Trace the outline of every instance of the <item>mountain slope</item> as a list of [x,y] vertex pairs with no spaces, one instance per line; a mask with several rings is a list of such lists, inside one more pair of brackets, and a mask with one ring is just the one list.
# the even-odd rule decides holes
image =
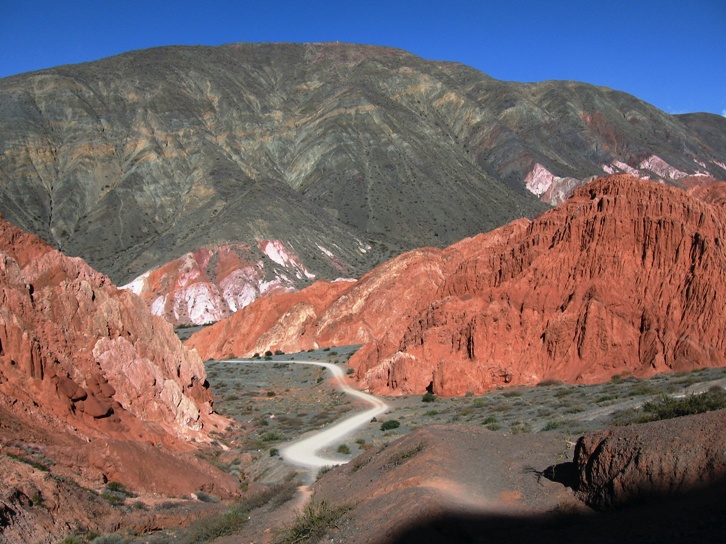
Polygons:
[[[365,344],[351,360],[361,384],[376,392],[422,393],[427,387],[441,395],[462,395],[508,384],[534,384],[551,378],[579,384],[602,381],[623,372],[645,377],[660,372],[726,365],[726,324],[720,310],[726,306],[726,253],[723,242],[726,231],[726,211],[722,197],[725,183],[698,186],[692,193],[624,175],[600,179],[578,190],[572,198],[529,224],[525,219],[442,250],[424,249],[407,253],[369,272],[322,308],[307,308],[300,301],[318,299],[319,295],[303,290],[294,304],[273,296],[263,306],[254,304],[229,318],[192,336],[187,343],[207,359],[246,355],[271,349],[293,351],[318,345]],[[261,332],[243,326],[274,314],[268,308],[277,307],[274,324]]]
[[397,49],[340,44],[234,44],[220,47],[171,47],[132,52],[92,63],[61,67],[0,80],[0,209],[11,222],[42,236],[69,254],[79,255],[120,283],[200,247],[264,239],[285,241],[313,274],[328,280],[340,275],[317,246],[324,247],[355,276],[400,250],[427,245],[442,246],[543,209],[524,189],[556,202],[584,178],[621,170],[672,180],[698,171],[725,178],[724,120],[705,114],[681,118],[664,113],[624,93],[572,82],[525,84],[498,81],[463,65],[426,61]]

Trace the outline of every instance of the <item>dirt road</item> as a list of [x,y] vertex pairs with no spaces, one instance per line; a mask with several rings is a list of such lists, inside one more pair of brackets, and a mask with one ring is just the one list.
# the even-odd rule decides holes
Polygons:
[[[357,429],[370,422],[372,418],[379,416],[389,410],[389,406],[383,401],[374,396],[352,388],[346,383],[345,376],[342,368],[333,364],[321,361],[285,360],[284,363],[302,364],[320,366],[329,370],[338,387],[346,394],[361,400],[370,405],[369,409],[341,420],[332,425],[321,430],[312,432],[280,449],[280,454],[286,462],[299,466],[311,469],[317,469],[321,467],[344,464],[347,460],[323,456],[318,453],[329,446],[339,443],[345,437]],[[252,361],[244,359],[230,359],[226,362],[249,364],[265,364],[265,361]]]

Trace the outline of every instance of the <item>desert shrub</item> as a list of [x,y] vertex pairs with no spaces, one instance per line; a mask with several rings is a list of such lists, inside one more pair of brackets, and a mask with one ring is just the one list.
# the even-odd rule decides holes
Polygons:
[[424,416],[434,416],[438,415],[439,412],[436,410],[430,410],[426,412],[425,411]]
[[111,491],[105,490],[101,493],[101,497],[107,501],[110,505],[115,507],[125,504],[125,496],[119,493]]
[[244,525],[248,519],[247,511],[237,508],[232,508],[221,514],[206,517],[195,520],[189,527],[185,534],[186,538],[184,541],[187,544],[201,544],[209,542],[217,538],[233,534],[239,530]]
[[353,375],[355,371],[353,368],[349,368],[346,370],[346,374],[349,375]]
[[400,427],[400,422],[396,420],[389,420],[384,422],[383,422],[380,427],[381,431],[386,431],[394,429]]
[[422,442],[409,449],[396,453],[391,456],[386,464],[388,468],[399,466],[403,464],[407,461],[412,458],[425,449],[425,444]]
[[325,501],[317,502],[313,500],[286,530],[279,541],[280,544],[295,544],[307,542],[317,541],[331,528],[335,526],[335,524],[345,512],[350,509],[347,507],[333,507]]
[[268,391],[266,394],[267,397],[275,397],[276,395],[277,394],[273,391]]
[[517,390],[507,390],[502,393],[502,396],[509,398],[514,397],[518,397],[522,396],[522,392]]
[[196,495],[198,500],[202,502],[209,503],[218,503],[219,499],[216,497],[208,493],[202,491],[198,491],[194,494]]
[[265,433],[262,437],[262,441],[264,442],[268,442],[282,440],[284,437],[280,434],[273,431],[272,431]]
[[278,456],[279,455],[279,451],[278,448],[273,448],[269,450],[269,453],[270,457]]
[[99,536],[90,540],[90,544],[126,544],[126,539],[118,534],[108,534]]
[[275,351],[275,355],[283,355],[286,353],[282,350],[278,349]]
[[422,402],[424,402],[428,403],[436,401],[436,395],[430,392],[426,392],[422,397]]
[[106,489],[113,492],[119,493],[127,497],[132,498],[136,497],[136,494],[126,489],[122,483],[115,481],[109,481],[106,485]]
[[483,424],[488,425],[486,424],[496,423],[499,421],[498,420],[495,416],[491,415],[484,419]]
[[556,386],[563,385],[563,382],[559,380],[553,379],[547,379],[535,384],[540,387]]
[[524,422],[516,421],[510,425],[510,431],[514,434],[528,433],[532,431],[531,426],[528,422]]
[[340,444],[337,448],[337,452],[346,455],[350,454],[350,449],[348,445],[344,444]]
[[268,350],[264,352],[265,357],[271,357],[273,356],[273,352],[269,350]]
[[706,412],[726,408],[726,392],[719,388],[719,390],[710,390],[705,393],[697,395],[690,395],[683,398],[677,399],[664,395],[652,401],[646,402],[642,407],[642,411],[646,413],[641,420],[644,421],[650,421],[667,419]]
[[561,426],[559,421],[556,421],[552,420],[554,421],[549,421],[542,429],[542,431],[548,431],[557,429]]
[[317,474],[316,476],[316,480],[320,478],[325,474],[333,469],[335,467],[332,465],[325,465],[319,469]]

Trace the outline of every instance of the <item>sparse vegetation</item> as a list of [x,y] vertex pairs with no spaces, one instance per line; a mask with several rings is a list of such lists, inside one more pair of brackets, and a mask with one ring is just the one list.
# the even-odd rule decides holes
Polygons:
[[422,442],[409,449],[396,453],[391,456],[386,464],[386,467],[390,468],[402,465],[407,461],[412,458],[425,449],[425,444]]
[[337,448],[337,452],[344,455],[349,455],[350,453],[350,449],[348,445],[344,444],[340,444]]
[[313,500],[295,520],[291,526],[287,528],[278,541],[278,544],[296,544],[315,541],[319,540],[330,528],[334,527],[343,514],[350,509],[347,507],[333,507],[325,500],[318,502]]
[[642,411],[646,413],[641,417],[641,421],[650,421],[667,419],[706,412],[726,408],[726,393],[722,388],[718,388],[699,395],[689,395],[683,398],[674,398],[664,395],[659,397],[655,400],[647,402],[642,406]]
[[428,403],[436,401],[436,395],[431,392],[426,392],[422,397],[422,402]]

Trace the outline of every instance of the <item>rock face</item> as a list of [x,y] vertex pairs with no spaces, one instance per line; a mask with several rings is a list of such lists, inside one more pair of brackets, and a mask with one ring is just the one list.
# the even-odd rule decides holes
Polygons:
[[156,427],[176,437],[191,437],[203,429],[205,415],[211,414],[212,398],[207,386],[205,369],[196,354],[183,349],[170,328],[163,320],[151,316],[137,297],[125,291],[117,290],[106,277],[94,271],[78,258],[67,258],[40,240],[3,221],[0,225],[0,249],[2,253],[2,310],[0,314],[0,355],[3,393],[29,404],[39,404],[46,410],[73,420],[90,433],[101,420],[107,420],[109,429],[125,427],[125,418],[154,421]]
[[650,497],[660,497],[687,492],[723,481],[726,475],[726,412],[722,410],[698,415],[602,431],[581,437],[576,446],[574,460],[578,473],[577,496],[595,509],[610,509]]
[[[645,377],[661,372],[726,365],[726,321],[721,314],[726,304],[725,251],[726,215],[722,198],[723,182],[698,187],[695,193],[625,176],[599,179],[580,189],[569,200],[530,223],[524,219],[442,250],[428,249],[409,252],[371,271],[341,293],[330,305],[307,315],[304,343],[298,330],[283,325],[293,318],[293,307],[262,332],[243,328],[235,316],[188,340],[204,358],[251,354],[275,347],[288,351],[310,345],[365,344],[351,360],[362,385],[380,393],[421,393],[428,387],[441,396],[479,393],[500,385],[535,384],[548,378],[577,383],[599,382],[623,372]],[[266,314],[253,304],[245,313],[248,323]],[[234,330],[247,339],[232,351]]]
[[239,243],[197,250],[140,276],[123,288],[128,288],[143,298],[153,314],[161,316],[174,325],[199,325],[215,322],[246,306],[261,296],[295,291],[307,285],[315,276],[306,269],[297,255],[281,241],[261,240],[256,248]]
[[[400,50],[345,44],[235,44],[218,47],[172,47],[133,52],[93,63],[60,67],[0,80],[0,209],[11,222],[52,242],[67,254],[79,256],[120,284],[196,250],[240,243],[255,248],[261,240],[282,241],[318,279],[357,276],[403,250],[426,246],[440,247],[546,209],[534,196],[557,203],[585,180],[607,173],[626,172],[677,183],[686,175],[726,176],[725,118],[714,115],[671,116],[625,93],[573,82],[514,83],[498,81],[461,64],[427,61]],[[173,307],[174,293],[161,293]]]
[[[45,482],[39,496],[59,502],[35,529],[49,534],[35,541],[53,541],[85,518],[75,515],[82,506],[69,503],[51,478],[25,459],[41,458],[54,475],[92,487],[109,480],[121,481],[136,492],[179,494],[206,488],[226,497],[236,493],[236,483],[227,475],[195,458],[191,440],[209,442],[208,433],[227,424],[226,420],[212,413],[212,401],[203,364],[196,353],[185,350],[166,321],[150,314],[136,294],[115,288],[107,277],[96,272],[78,258],[67,258],[33,235],[27,234],[0,218],[0,443],[16,465],[32,472],[27,478]],[[0,485],[5,497],[18,496],[5,502],[8,534],[33,535],[23,531],[24,523],[33,526],[32,504],[21,497],[29,495],[12,480],[3,479]]]

